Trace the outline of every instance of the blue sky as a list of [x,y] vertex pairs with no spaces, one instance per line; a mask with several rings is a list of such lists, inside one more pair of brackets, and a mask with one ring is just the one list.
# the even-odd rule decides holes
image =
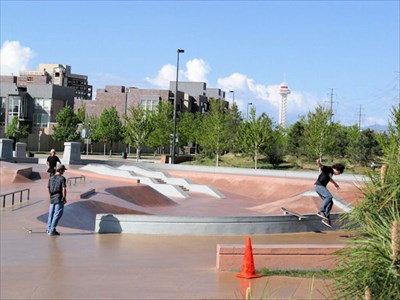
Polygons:
[[258,114],[265,112],[278,122],[280,97],[278,87],[284,80],[292,91],[288,98],[287,120],[289,124],[294,123],[300,115],[305,115],[319,104],[329,107],[333,99],[334,120],[346,125],[358,124],[360,118],[362,126],[387,125],[392,107],[399,105],[400,57],[400,10],[399,1],[13,1],[1,0],[1,74],[17,74],[20,69],[36,70],[40,63],[57,63],[71,65],[73,73],[88,75],[90,84],[96,89],[109,84],[132,86],[143,88],[168,88],[170,80],[175,80],[176,72],[177,48],[186,50],[180,55],[179,80],[190,81],[206,81],[208,87],[218,87],[227,92],[227,100],[231,101],[232,95],[228,90],[235,90],[235,101],[245,115],[249,102],[255,106]]

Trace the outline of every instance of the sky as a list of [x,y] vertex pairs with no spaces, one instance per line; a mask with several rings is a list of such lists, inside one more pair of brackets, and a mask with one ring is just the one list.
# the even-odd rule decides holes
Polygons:
[[107,85],[119,85],[142,88],[168,89],[170,81],[176,81],[177,49],[185,49],[179,56],[179,81],[203,81],[210,88],[219,88],[226,92],[226,100],[235,102],[245,117],[249,108],[253,106],[257,114],[266,113],[277,123],[279,119],[279,108],[281,101],[279,86],[285,82],[291,91],[287,100],[287,125],[292,124],[320,105],[333,109],[333,120],[347,126],[361,123],[362,127],[388,124],[392,108],[400,105],[400,1],[239,1],[36,1],[0,0],[1,75],[17,75],[20,70],[36,70],[41,63],[70,64],[73,73],[87,75],[94,90],[103,88]]

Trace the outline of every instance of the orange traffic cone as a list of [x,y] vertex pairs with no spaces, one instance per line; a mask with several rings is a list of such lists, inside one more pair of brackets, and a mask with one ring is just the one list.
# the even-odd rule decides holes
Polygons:
[[253,256],[252,250],[251,239],[252,238],[248,237],[246,242],[246,246],[242,265],[242,269],[241,273],[236,275],[237,277],[250,279],[251,278],[258,278],[263,276],[255,274],[255,270]]

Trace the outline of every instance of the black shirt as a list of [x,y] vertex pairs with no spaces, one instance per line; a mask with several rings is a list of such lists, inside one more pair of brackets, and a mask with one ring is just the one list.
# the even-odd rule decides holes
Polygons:
[[47,160],[49,167],[47,172],[54,174],[55,174],[55,169],[57,164],[58,163],[56,162],[61,163],[61,162],[58,156],[49,156],[47,159]]
[[315,185],[320,185],[326,187],[327,185],[330,181],[332,176],[333,176],[334,172],[333,168],[329,166],[323,166],[321,169],[321,173],[320,173],[318,178],[316,182],[315,181]]
[[63,188],[67,187],[66,186],[66,178],[61,175],[57,175],[50,177],[50,178],[48,182],[48,187],[50,191],[50,203],[54,204],[55,203],[59,203],[63,201],[63,192],[62,194]]

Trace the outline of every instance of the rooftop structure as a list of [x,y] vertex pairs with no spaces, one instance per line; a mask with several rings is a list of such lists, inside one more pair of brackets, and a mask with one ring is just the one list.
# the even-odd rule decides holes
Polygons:
[[67,65],[59,64],[39,64],[38,70],[34,71],[24,70],[19,72],[19,75],[17,79],[17,86],[21,88],[26,88],[30,84],[49,84],[73,88],[75,91],[75,99],[92,100],[92,86],[88,84],[88,76],[84,75],[76,74],[71,73],[71,67]]

